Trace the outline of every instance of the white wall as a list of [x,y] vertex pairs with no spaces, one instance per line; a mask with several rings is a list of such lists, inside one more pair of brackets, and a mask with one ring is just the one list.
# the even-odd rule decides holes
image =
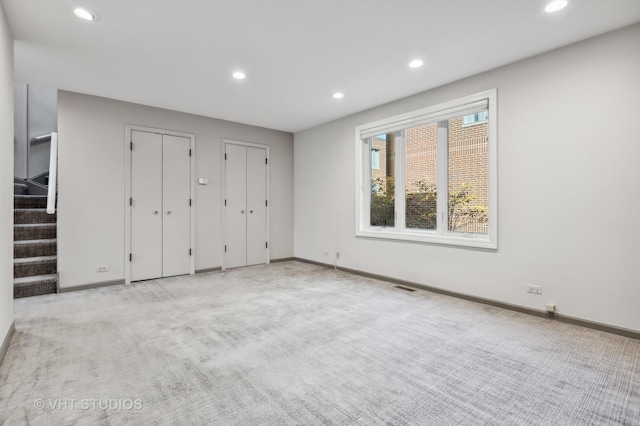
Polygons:
[[6,21],[2,5],[0,5],[0,196],[1,200],[0,205],[0,346],[3,342],[13,321],[13,183],[13,89],[13,39]]
[[[640,23],[630,27],[335,121],[294,135],[294,256],[330,264],[322,250],[342,251],[338,265],[543,311],[546,302],[556,303],[559,314],[640,331],[640,262],[640,226],[636,224],[640,207],[640,127]],[[498,88],[499,166],[499,247],[498,251],[354,238],[355,179],[354,126],[485,90]],[[526,294],[525,282],[543,286],[543,296]]]
[[27,149],[28,131],[27,127],[28,123],[27,118],[27,85],[23,83],[14,83],[14,176],[25,179],[28,177],[27,164]]
[[[196,185],[195,203],[196,227],[195,253],[197,270],[220,267],[222,258],[221,241],[221,140],[225,138],[269,145],[271,158],[271,229],[270,253],[273,260],[293,256],[293,134],[150,107],[64,91],[58,93],[59,160],[58,249],[60,286],[64,288],[124,279],[125,150],[125,124],[131,124],[196,134],[195,160],[196,164],[196,177],[209,177],[208,186]],[[109,272],[95,272],[96,265],[109,265]]]
[[57,130],[57,89],[34,86],[16,82],[14,86],[14,176],[27,179],[49,170],[50,141],[41,142],[30,144],[32,138],[48,134]]
[[57,89],[27,85],[27,106],[28,136],[27,140],[28,146],[28,177],[30,178],[49,170],[50,146],[50,142],[28,143],[32,138],[48,134],[57,130]]

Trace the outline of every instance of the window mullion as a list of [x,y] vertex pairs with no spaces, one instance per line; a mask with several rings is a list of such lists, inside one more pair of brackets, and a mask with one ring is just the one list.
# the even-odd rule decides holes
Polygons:
[[406,144],[404,131],[402,131],[399,136],[396,137],[395,148],[395,210],[396,214],[395,229],[400,230],[405,229],[405,209],[406,203],[405,199],[406,189]]
[[371,224],[371,194],[372,188],[371,165],[370,163],[371,159],[371,148],[372,142],[370,137],[364,141],[362,154],[363,164],[361,192],[362,196],[362,205],[366,207],[362,210],[363,216],[362,218],[364,227],[368,228]]
[[437,135],[437,230],[438,234],[443,234],[447,232],[448,228],[448,143],[448,120],[438,122]]

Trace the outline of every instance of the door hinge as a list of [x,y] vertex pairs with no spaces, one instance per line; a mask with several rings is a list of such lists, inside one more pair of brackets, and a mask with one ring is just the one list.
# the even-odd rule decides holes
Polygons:
[[227,247],[225,244],[224,248],[225,254],[227,251]]
[[192,149],[189,149],[189,157],[193,156],[192,155]]
[[130,198],[130,206],[132,206],[132,198]]
[[227,201],[226,198],[224,201],[224,205],[227,206]]
[[192,254],[192,250],[190,247],[189,252],[189,256],[193,255]]
[[130,145],[130,150],[133,151],[133,143],[131,140]]
[[269,159],[265,158],[265,164],[268,164],[268,160]]
[[265,200],[265,206],[268,206],[268,200]]
[[225,153],[224,158],[226,161],[227,159],[227,153]]
[[130,253],[129,257],[129,261],[132,262],[132,253]]
[[192,206],[192,199],[189,199],[189,206]]
[[268,248],[268,242],[265,242],[265,248]]

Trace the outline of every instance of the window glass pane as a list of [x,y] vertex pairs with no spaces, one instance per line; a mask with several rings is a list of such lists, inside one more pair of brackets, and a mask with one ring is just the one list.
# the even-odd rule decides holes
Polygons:
[[448,196],[449,201],[448,212],[448,231],[481,234],[488,234],[488,128],[486,113],[480,113],[475,116],[485,121],[476,125],[467,127],[463,126],[466,117],[453,118],[448,121]]
[[486,111],[485,111],[473,114],[464,116],[462,120],[462,124],[464,125],[468,125],[477,123],[486,122],[488,118],[488,112]]
[[371,196],[370,225],[376,227],[391,227],[395,226],[395,186],[394,182],[395,174],[395,141],[396,133],[388,133],[371,138],[371,142],[372,158],[374,151],[377,151],[378,161],[377,168],[373,167],[373,157],[371,165]]
[[406,188],[405,201],[406,205],[405,226],[412,229],[436,229],[437,223],[437,131],[437,122],[426,125],[410,128],[405,131],[406,149]]
[[377,149],[372,149],[371,152],[371,168],[374,169],[380,169],[380,151]]

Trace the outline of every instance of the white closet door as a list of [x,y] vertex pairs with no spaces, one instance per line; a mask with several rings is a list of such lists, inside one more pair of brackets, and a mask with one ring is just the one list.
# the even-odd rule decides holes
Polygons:
[[267,252],[266,241],[267,243],[266,220],[266,202],[267,198],[266,189],[266,149],[250,147],[247,147],[247,159],[246,163],[247,183],[247,229],[247,244],[246,265],[263,264],[267,262],[266,256]]
[[133,148],[131,154],[131,194],[133,202],[131,208],[131,252],[134,256],[131,266],[131,280],[135,281],[161,277],[162,273],[162,142],[162,135],[148,132],[132,131]]
[[181,275],[190,273],[190,190],[190,158],[189,154],[190,142],[189,138],[167,135],[163,135],[162,186],[162,194],[163,206],[162,251],[163,277]]
[[247,234],[246,219],[247,215],[246,211],[247,181],[247,152],[246,147],[229,144],[225,144],[225,151],[226,158],[225,169],[225,183],[226,203],[225,211],[226,219],[226,226],[225,230],[226,236],[225,268],[230,268],[242,266],[246,266],[247,262]]

